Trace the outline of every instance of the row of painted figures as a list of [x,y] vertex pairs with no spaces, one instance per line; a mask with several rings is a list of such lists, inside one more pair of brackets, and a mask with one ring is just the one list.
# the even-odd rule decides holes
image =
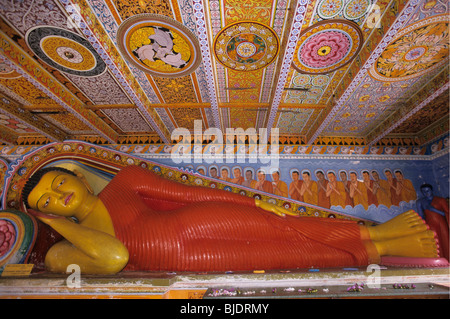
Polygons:
[[[357,173],[352,171],[348,174],[345,170],[338,171],[340,181],[333,170],[325,173],[320,169],[315,172],[317,180],[313,180],[310,172],[306,170],[302,171],[296,170],[291,170],[291,181],[289,185],[280,179],[280,171],[274,171],[271,175],[272,182],[268,180],[264,171],[259,169],[254,180],[252,169],[246,169],[243,177],[240,167],[233,168],[233,178],[229,176],[228,168],[221,168],[220,175],[216,167],[210,167],[208,175],[222,180],[276,195],[293,199],[326,208],[339,206],[344,208],[348,206],[354,207],[360,204],[367,210],[370,205],[391,207],[392,205],[399,206],[400,202],[409,202],[417,199],[416,191],[411,181],[405,178],[400,170],[395,170],[393,174],[388,168],[384,172],[387,179],[381,179],[379,173],[375,170],[366,170],[362,172],[362,181],[358,179]],[[198,173],[205,174],[204,168],[198,168]]]

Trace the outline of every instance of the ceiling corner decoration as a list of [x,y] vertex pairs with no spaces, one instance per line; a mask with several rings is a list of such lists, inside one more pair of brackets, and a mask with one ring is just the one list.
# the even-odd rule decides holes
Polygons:
[[165,16],[154,14],[143,13],[131,17],[124,21],[119,27],[117,34],[118,48],[125,58],[141,70],[154,76],[170,78],[185,76],[195,71],[201,63],[201,59],[200,46],[197,37],[187,28],[182,24],[175,20]]
[[267,67],[274,61],[278,54],[280,45],[278,37],[274,30],[264,24],[252,21],[242,21],[231,24],[221,30],[216,36],[214,40],[214,53],[218,61],[226,67],[233,70],[240,71],[252,71]]
[[309,74],[324,74],[332,72],[344,66],[349,63],[356,57],[360,50],[363,42],[363,36],[362,32],[357,24],[351,21],[343,19],[331,19],[329,20],[323,20],[306,29],[300,36],[299,41],[301,44],[296,49],[293,60],[293,65],[298,72]]
[[87,40],[76,34],[70,31],[55,27],[47,26],[37,26],[27,31],[25,38],[29,47],[33,52],[37,56],[48,65],[68,74],[87,77],[96,76],[102,74],[106,69],[106,65],[94,48]]

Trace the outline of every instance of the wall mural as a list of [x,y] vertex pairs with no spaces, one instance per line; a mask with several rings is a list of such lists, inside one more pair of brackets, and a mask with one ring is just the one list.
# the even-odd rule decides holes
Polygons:
[[[188,164],[183,166],[184,169],[195,171],[203,175],[219,179],[225,182],[242,186],[297,201],[340,212],[346,215],[382,222],[410,209],[416,210],[416,200],[422,196],[420,186],[426,183],[434,186],[435,193],[443,197],[448,197],[448,189],[449,175],[443,173],[448,167],[448,161],[439,159],[447,156],[439,157],[436,162],[421,160],[414,161],[389,158],[372,158],[357,155],[351,158],[345,156],[330,158],[324,156],[313,158],[282,159],[279,169],[263,173],[261,169],[263,165],[255,163],[227,164],[225,160],[218,163],[204,164]],[[431,144],[431,154],[448,148],[448,137],[444,137]],[[165,163],[170,163],[171,159],[159,160]]]
[[[429,169],[425,163],[408,165],[412,168],[398,167],[386,163],[385,168],[379,165],[375,167],[364,161],[355,165],[349,165],[349,161],[337,161],[333,164],[328,161],[306,160],[290,164],[288,168],[285,162],[284,167],[267,174],[257,166],[241,165],[199,165],[195,167],[191,165],[185,166],[185,169],[194,169],[199,173],[225,182],[239,185],[278,196],[288,198],[324,208],[338,211],[349,215],[362,217],[381,222],[409,209],[415,209],[415,201],[418,197],[420,184],[427,181],[431,183],[431,176],[416,175],[418,167]],[[344,169],[332,169],[336,166],[340,166]],[[352,163],[361,161],[350,161]]]

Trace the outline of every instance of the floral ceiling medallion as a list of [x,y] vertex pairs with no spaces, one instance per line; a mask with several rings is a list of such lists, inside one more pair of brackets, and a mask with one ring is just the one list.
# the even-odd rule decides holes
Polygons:
[[201,58],[200,45],[195,35],[187,28],[182,24],[175,20],[161,15],[144,13],[133,16],[124,21],[120,26],[117,33],[117,39],[119,50],[126,59],[142,71],[157,77],[173,78],[187,75],[195,71],[201,62]]
[[300,36],[299,43],[294,54],[293,65],[298,72],[308,74],[324,74],[332,72],[344,66],[352,61],[358,54],[362,46],[363,35],[358,25],[352,21],[337,19],[330,19],[321,21],[306,29]]
[[266,67],[272,63],[278,55],[279,49],[279,40],[277,34],[269,27],[260,23],[252,21],[241,21],[230,25],[221,30],[217,35],[214,41],[214,53],[218,61],[226,67],[238,71],[252,71]]
[[449,50],[449,15],[444,14],[427,19],[421,20],[400,31],[393,40],[386,48],[372,67],[369,72],[372,77],[378,80],[391,82],[398,81],[402,81],[421,76],[431,71],[448,64]]
[[33,52],[43,61],[47,64],[63,72],[74,75],[86,77],[97,76],[106,71],[106,64],[90,43],[85,39],[77,34],[64,29],[50,26],[39,26],[29,30],[25,37],[28,45]]

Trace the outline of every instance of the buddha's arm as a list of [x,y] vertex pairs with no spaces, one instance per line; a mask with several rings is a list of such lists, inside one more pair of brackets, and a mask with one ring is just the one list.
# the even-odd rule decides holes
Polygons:
[[120,171],[120,179],[127,183],[143,196],[154,198],[161,200],[183,203],[214,202],[230,203],[244,206],[257,207],[270,211],[278,215],[282,216],[286,214],[297,216],[297,214],[278,206],[249,197],[221,190],[204,187],[190,186],[179,183],[160,177],[152,172],[137,166],[128,166]]
[[64,218],[53,218],[39,217],[39,219],[50,226],[59,233],[66,239],[52,246],[47,253],[45,261],[46,266],[50,271],[57,272],[66,272],[67,268],[70,264],[77,264],[82,272],[93,274],[113,274],[118,272],[125,267],[128,261],[128,252],[125,246],[116,238],[104,232],[93,229],[76,223]]

